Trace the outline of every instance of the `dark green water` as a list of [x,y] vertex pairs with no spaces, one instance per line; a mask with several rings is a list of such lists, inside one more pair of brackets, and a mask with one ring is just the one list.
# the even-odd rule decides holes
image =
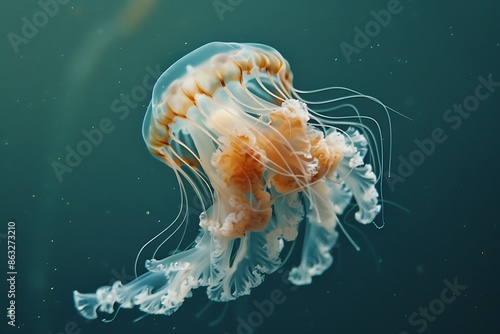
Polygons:
[[[1,14],[2,106],[0,125],[0,247],[6,255],[8,222],[16,222],[15,328],[8,325],[9,318],[2,316],[0,333],[293,333],[484,333],[499,332],[499,230],[497,213],[499,152],[496,142],[500,96],[500,5],[493,1],[402,1],[394,8],[391,1],[304,1],[220,0],[218,14],[213,1],[74,1],[47,9],[52,15],[41,14],[44,8],[37,1],[3,1]],[[177,215],[179,199],[173,172],[149,155],[141,135],[142,120],[151,96],[142,79],[166,68],[189,51],[213,40],[268,44],[281,52],[291,65],[295,85],[303,90],[333,85],[349,87],[378,98],[415,121],[393,115],[393,180],[384,179],[384,198],[408,209],[409,213],[387,203],[385,210],[385,227],[379,230],[371,225],[348,230],[363,249],[357,253],[343,235],[334,251],[335,265],[311,284],[294,290],[275,273],[250,294],[226,305],[214,304],[200,315],[208,300],[201,288],[172,316],[149,316],[135,323],[141,312],[121,309],[113,323],[87,322],[73,309],[72,290],[90,292],[117,279],[130,280],[137,250]],[[53,162],[64,162],[68,149],[75,149],[93,127],[110,129],[71,172],[55,174]],[[255,316],[259,303],[270,298],[274,288],[283,292],[284,303],[276,304],[271,315]],[[363,31],[368,23],[372,36],[347,57],[341,46],[356,46],[356,26]],[[7,256],[2,254],[1,308],[8,308]],[[385,27],[375,23],[372,13],[389,8],[395,10]],[[259,325],[237,329],[241,323],[253,320]],[[187,233],[190,239],[197,229],[194,219]],[[384,114],[374,114],[387,132]],[[299,260],[296,252],[287,265],[288,269]],[[460,285],[454,297],[446,287]],[[465,104],[461,112],[453,111],[454,105]],[[209,324],[226,312],[217,326]],[[130,103],[114,102],[128,96]],[[429,143],[434,141],[420,150],[417,142]]]

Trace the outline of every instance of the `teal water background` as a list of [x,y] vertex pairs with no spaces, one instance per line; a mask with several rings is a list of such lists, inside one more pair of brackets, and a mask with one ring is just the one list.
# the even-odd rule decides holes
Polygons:
[[[356,27],[363,29],[375,19],[371,12],[387,9],[390,0],[333,1],[193,0],[181,1],[75,1],[49,8],[55,13],[43,21],[43,7],[36,1],[2,1],[0,26],[3,35],[1,44],[0,181],[0,250],[7,254],[7,221],[16,223],[16,328],[8,327],[5,315],[0,320],[0,333],[226,333],[480,333],[499,332],[499,218],[498,136],[500,87],[493,86],[469,115],[444,119],[454,104],[471,103],[482,80],[500,82],[500,4],[495,1],[400,1],[400,11],[349,59],[341,49],[342,42],[355,46]],[[199,313],[209,303],[202,288],[172,316],[148,316],[135,323],[141,312],[121,309],[113,323],[87,322],[74,309],[71,291],[93,292],[98,287],[118,279],[131,280],[137,250],[177,215],[179,199],[174,174],[149,154],[142,139],[141,125],[151,95],[135,95],[128,107],[118,99],[141,93],[145,77],[161,72],[185,54],[210,41],[256,42],[270,45],[280,51],[292,66],[295,86],[304,90],[334,85],[349,87],[378,98],[415,121],[393,115],[393,172],[401,177],[401,161],[418,155],[415,140],[424,141],[437,131],[442,142],[402,179],[384,180],[385,199],[407,208],[409,212],[387,203],[385,210],[385,227],[379,230],[372,225],[348,229],[362,249],[358,253],[343,235],[334,251],[335,265],[310,285],[294,289],[275,273],[249,295],[226,305],[218,303]],[[111,128],[71,172],[56,175],[53,162],[65,162],[68,147],[75,149],[93,127],[101,127]],[[237,327],[258,311],[256,304],[268,299],[273,289],[280,289],[286,299],[253,328]],[[455,281],[464,286],[451,303],[440,304],[442,290]],[[7,309],[6,255],[1,255],[3,269],[0,294],[1,309]],[[417,324],[409,322],[413,313],[431,307],[438,315],[413,317]],[[37,19],[36,31],[23,30],[24,25]],[[383,113],[374,115],[388,131]],[[297,251],[287,265],[289,269],[299,259]],[[197,225],[193,218],[188,235],[195,233]],[[220,323],[210,326],[223,313]]]

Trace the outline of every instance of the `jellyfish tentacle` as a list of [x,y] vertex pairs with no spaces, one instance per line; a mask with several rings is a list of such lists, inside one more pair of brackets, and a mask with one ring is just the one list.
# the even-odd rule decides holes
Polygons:
[[338,237],[338,233],[335,229],[338,221],[337,217],[334,213],[333,203],[329,200],[331,188],[324,180],[311,186],[314,190],[311,198],[305,198],[310,205],[307,213],[307,218],[305,239],[306,241],[303,246],[301,261],[299,266],[293,268],[290,272],[288,278],[294,285],[302,285],[311,284],[313,276],[321,275],[324,271],[330,267],[333,262],[333,258],[330,252],[335,244]]

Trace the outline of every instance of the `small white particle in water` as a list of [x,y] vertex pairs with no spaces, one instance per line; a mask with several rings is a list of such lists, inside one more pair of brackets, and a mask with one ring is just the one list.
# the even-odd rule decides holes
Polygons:
[[149,215],[150,213],[150,211],[146,211],[146,215]]

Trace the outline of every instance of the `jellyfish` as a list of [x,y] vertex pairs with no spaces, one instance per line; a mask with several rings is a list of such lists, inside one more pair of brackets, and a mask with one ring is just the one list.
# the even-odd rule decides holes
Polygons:
[[[189,208],[188,189],[202,202],[203,208],[198,220],[193,222],[180,212],[176,220],[179,225],[198,224],[199,234],[187,249],[177,251],[165,258],[147,260],[145,266],[148,271],[126,284],[117,281],[111,285],[98,288],[95,293],[74,292],[75,307],[85,318],[96,319],[98,312],[114,313],[116,305],[122,308],[136,307],[148,314],[172,315],[192,294],[194,289],[204,287],[210,301],[226,302],[248,294],[270,274],[282,267],[299,235],[304,234],[299,263],[289,271],[288,279],[295,285],[311,284],[313,276],[321,275],[332,265],[333,259],[331,252],[343,227],[339,219],[349,207],[357,209],[353,219],[362,224],[372,223],[381,210],[379,198],[380,175],[383,165],[383,140],[366,123],[375,119],[360,113],[355,101],[360,99],[379,105],[388,113],[389,108],[375,98],[344,87],[332,87],[311,91],[302,91],[295,88],[289,64],[278,51],[267,45],[213,42],[196,49],[176,62],[163,73],[155,85],[143,125],[143,136],[150,153],[172,169],[178,183],[182,211]],[[329,100],[311,101],[304,99],[305,94],[333,92],[344,93]],[[350,109],[352,116],[335,116],[335,110]]]

